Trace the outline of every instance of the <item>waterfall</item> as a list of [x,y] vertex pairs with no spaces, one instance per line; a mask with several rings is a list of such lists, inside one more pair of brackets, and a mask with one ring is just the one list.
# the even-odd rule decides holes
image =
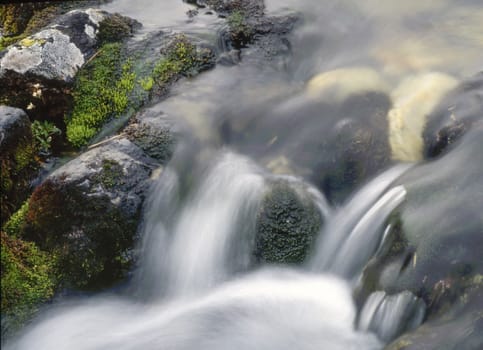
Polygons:
[[[295,189],[303,189],[328,222],[328,227],[334,227],[332,220],[342,220],[342,209],[347,216],[342,226],[346,228],[339,242],[328,242],[338,247],[328,270],[350,280],[359,271],[381,243],[381,227],[391,213],[404,199],[405,191],[401,185],[385,191],[408,166],[399,166],[389,170],[364,187],[345,207],[332,214],[323,195],[316,189],[299,178],[266,174],[248,158],[222,150],[186,196],[180,196],[182,184],[175,170],[167,167],[152,190],[145,215],[144,236],[140,249],[144,254],[135,283],[143,299],[105,295],[56,306],[14,343],[7,345],[7,349],[93,349],[133,349],[219,350],[233,348],[244,350],[267,349],[357,349],[370,350],[382,349],[381,340],[386,342],[405,329],[410,329],[421,322],[424,307],[417,298],[407,293],[390,297],[378,291],[370,296],[363,309],[356,330],[357,316],[350,284],[341,278],[316,271],[311,273],[286,267],[273,268],[267,267],[249,272],[258,210],[270,178],[282,179]],[[324,239],[335,239],[328,234],[319,243],[318,248],[325,251]],[[314,261],[318,261],[320,251],[316,251]]]
[[310,268],[314,271],[328,271],[349,278],[355,277],[375,251],[381,242],[382,226],[395,208],[405,199],[405,189],[400,186],[394,188],[385,193],[388,187],[411,166],[401,164],[390,169],[373,179],[349,200],[347,204],[338,209],[326,222],[319,237],[313,258],[310,263]]
[[[149,92],[152,97],[142,108],[151,112],[143,122],[143,112],[131,121],[150,128],[146,143],[126,130],[121,132],[138,146],[140,155],[157,157],[151,148],[165,148],[167,132],[174,157],[161,167],[145,201],[135,253],[136,265],[124,286],[93,295],[59,297],[39,313],[33,321],[5,344],[6,350],[226,350],[321,350],[380,350],[403,333],[417,328],[424,320],[427,305],[414,294],[400,289],[409,286],[426,297],[440,278],[466,271],[461,285],[451,282],[450,299],[460,291],[470,298],[470,277],[479,278],[477,258],[462,259],[480,220],[460,232],[471,231],[460,247],[457,226],[478,217],[477,185],[481,185],[481,158],[473,157],[482,125],[476,117],[464,118],[479,109],[478,88],[468,101],[462,91],[445,97],[441,117],[428,113],[436,102],[429,89],[409,91],[405,80],[427,71],[462,79],[481,69],[481,17],[477,1],[438,1],[271,0],[261,1],[112,0],[102,8],[138,19],[145,27],[128,39],[122,54],[150,73],[153,64],[152,81],[165,80],[156,72],[167,64],[180,68],[165,51],[171,39],[185,37],[197,45],[197,54],[213,69],[201,72],[190,69]],[[393,259],[392,232],[397,221],[398,241],[428,257],[419,256],[417,268],[404,270],[394,285],[383,284],[387,290],[367,290],[378,283],[366,283],[359,310],[353,299],[364,269],[375,253],[385,257],[374,269]],[[260,222],[266,217],[274,227],[266,239],[277,253],[294,242],[304,242],[299,266],[267,263],[282,258],[263,259],[256,255],[266,247]],[[424,160],[419,164],[396,164],[386,169],[394,154],[420,145],[422,141],[447,146],[437,158]],[[305,241],[303,220],[292,220],[300,206],[311,219],[310,240]],[[194,60],[183,45],[178,48],[184,65]],[[330,205],[347,195],[352,196],[338,207]],[[420,122],[416,115],[428,118],[424,131]],[[429,263],[438,258],[434,277]],[[276,196],[279,190],[288,190],[292,196]],[[331,189],[326,198],[317,186]],[[394,137],[403,149],[394,150]],[[401,114],[388,113],[399,105]],[[476,83],[459,87],[470,91]],[[224,2],[226,9],[210,5]],[[208,59],[212,48],[218,57]],[[314,97],[314,81],[320,96]],[[232,46],[236,36],[244,39]],[[253,18],[250,9],[259,7]],[[435,224],[434,233],[426,233]]]
[[[247,158],[231,153],[224,153],[219,158],[213,168],[209,170],[195,192],[182,206],[177,214],[164,201],[156,200],[152,202],[146,217],[147,225],[143,246],[147,257],[143,264],[141,288],[146,292],[146,288],[152,288],[149,294],[161,296],[165,293],[174,296],[187,295],[204,291],[230,276],[233,272],[243,270],[249,266],[252,243],[254,239],[255,221],[259,203],[264,191],[264,180],[260,170]],[[166,177],[162,176],[155,191],[160,191],[153,197],[166,199],[175,207],[174,195],[177,185],[173,173],[169,172]]]
[[423,320],[426,308],[425,302],[418,298],[411,293],[407,291],[393,295],[388,295],[384,292],[378,291],[371,294],[366,301],[361,312],[358,324],[359,329],[366,331],[372,331],[376,333],[380,339],[386,342],[390,341],[403,332],[412,330],[419,326]]

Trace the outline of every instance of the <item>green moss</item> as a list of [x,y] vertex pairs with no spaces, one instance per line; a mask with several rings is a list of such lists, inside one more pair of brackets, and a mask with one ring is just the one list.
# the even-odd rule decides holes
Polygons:
[[147,91],[151,91],[154,85],[154,79],[150,76],[144,78],[139,80],[139,83],[143,89],[143,90]]
[[115,14],[109,17],[108,17],[99,23],[99,27],[98,40],[102,43],[108,43],[117,42],[121,41],[127,37],[131,34],[131,29],[126,19],[122,16],[118,14]]
[[253,31],[250,25],[248,24],[246,16],[244,12],[240,10],[235,10],[227,17],[227,21],[229,28],[230,34],[235,46],[242,47],[249,43],[253,34]]
[[77,76],[73,95],[74,104],[71,116],[66,120],[67,130],[67,140],[76,147],[84,146],[100,129],[110,118],[118,116],[124,112],[129,104],[129,97],[135,83],[136,77],[132,70],[132,64],[130,60],[122,63],[121,43],[103,45],[97,57],[87,66],[82,69]]
[[155,65],[152,72],[152,77],[157,86],[163,88],[168,84],[176,80],[181,76],[191,76],[195,75],[199,72],[212,66],[212,57],[213,53],[209,49],[199,50],[197,48],[186,36],[181,34],[177,36],[161,52],[163,56]]
[[121,165],[117,161],[109,159],[103,159],[102,164],[102,170],[100,174],[95,179],[100,183],[106,188],[112,188],[122,182],[123,174],[123,169]]
[[53,267],[55,258],[40,250],[32,243],[28,243],[18,239],[10,237],[1,231],[1,297],[2,319],[2,333],[15,331],[37,311],[39,305],[51,298],[54,292],[55,282]]
[[24,227],[26,223],[26,216],[29,209],[28,199],[24,203],[17,212],[14,213],[5,224],[3,228],[7,234],[13,237],[19,237],[23,231]]
[[37,158],[38,151],[35,145],[29,137],[25,136],[20,139],[18,145],[12,149],[2,153],[0,157],[0,177],[1,220],[2,225],[19,206],[26,199],[32,178],[38,168],[39,164]]
[[306,199],[302,199],[295,190],[291,188],[286,183],[277,183],[273,187],[265,196],[262,202],[260,211],[257,218],[256,257],[260,262],[279,263],[288,263],[297,264],[304,261],[311,246],[319,230],[321,223],[321,218],[317,209],[313,203]]
[[165,84],[169,82],[174,79],[177,75],[181,73],[181,66],[178,62],[168,59],[164,58],[157,62],[153,70],[153,76],[155,81],[159,84]]

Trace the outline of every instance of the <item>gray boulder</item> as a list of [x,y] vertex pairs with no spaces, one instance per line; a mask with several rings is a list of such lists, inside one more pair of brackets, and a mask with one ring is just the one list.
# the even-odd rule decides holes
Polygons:
[[29,208],[23,235],[25,239],[34,241],[44,250],[58,252],[63,279],[65,286],[85,289],[98,288],[109,285],[121,279],[133,264],[133,256],[132,251],[139,218],[143,202],[151,182],[150,177],[152,172],[158,165],[154,160],[146,156],[143,151],[126,139],[119,139],[90,150],[56,170],[41,185],[36,188],[29,201]]
[[[103,23],[107,21],[123,22],[132,31],[138,23],[123,16],[110,14],[104,11],[93,9],[71,11],[57,19],[54,23],[37,33],[27,37],[15,44],[10,46],[0,54],[0,95],[4,103],[26,110],[32,119],[49,119],[53,121],[60,127],[63,123],[64,114],[72,103],[70,90],[77,72],[95,53],[99,46],[99,35],[102,34]],[[107,26],[111,31],[113,26]]]

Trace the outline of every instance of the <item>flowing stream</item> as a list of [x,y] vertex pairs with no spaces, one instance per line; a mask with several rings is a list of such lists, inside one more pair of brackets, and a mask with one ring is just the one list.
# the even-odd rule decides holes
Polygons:
[[[401,179],[421,160],[421,127],[408,131],[403,145],[392,139],[383,141],[392,149],[393,160],[341,199],[330,202],[315,183],[315,175],[323,165],[316,158],[332,159],[338,143],[330,136],[336,130],[344,130],[354,117],[366,112],[357,105],[331,110],[331,116],[313,117],[314,111],[328,111],[320,101],[340,101],[367,88],[391,95],[394,119],[406,110],[423,115],[457,82],[481,68],[481,59],[483,11],[477,11],[478,1],[408,1],[400,2],[367,1],[269,0],[266,9],[275,15],[294,10],[303,14],[304,20],[290,36],[294,56],[286,61],[267,61],[246,56],[239,65],[218,67],[193,79],[182,81],[165,101],[150,107],[151,112],[166,115],[183,125],[183,136],[172,162],[166,166],[150,193],[145,210],[142,237],[138,249],[140,261],[128,288],[121,293],[108,293],[80,299],[71,298],[53,305],[5,348],[9,350],[100,349],[192,350],[251,349],[381,349],[403,331],[416,328],[424,320],[425,304],[408,292],[391,295],[380,292],[372,293],[358,313],[352,294],[366,263],[380,249],[391,230],[391,217],[406,199],[407,189]],[[273,179],[284,179],[293,188],[304,186],[307,197],[318,209],[324,222],[307,261],[299,267],[289,266],[257,265],[252,254],[255,243],[257,213]],[[205,9],[188,22],[185,12],[193,7],[179,0],[159,1],[138,1],[116,0],[104,8],[136,18],[145,24],[141,35],[164,28],[182,29],[205,38],[214,37],[221,21]],[[413,80],[427,78],[445,90],[419,104],[412,101]],[[389,121],[389,138],[397,128]],[[322,151],[319,140],[327,139]],[[441,75],[424,75],[437,70]],[[427,181],[436,181],[429,173]],[[455,41],[460,49],[453,50]]]

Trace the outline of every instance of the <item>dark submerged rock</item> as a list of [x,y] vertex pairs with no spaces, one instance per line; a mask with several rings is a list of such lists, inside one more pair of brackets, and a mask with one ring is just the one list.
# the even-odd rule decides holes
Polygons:
[[424,152],[425,158],[435,158],[447,152],[453,148],[455,143],[470,129],[474,123],[481,123],[483,116],[483,71],[477,75],[465,81],[453,91],[449,93],[435,110],[430,115],[423,134],[425,148]]
[[[340,204],[359,186],[376,174],[387,168],[391,163],[391,151],[388,139],[388,124],[386,116],[391,104],[389,97],[381,92],[370,91],[350,96],[339,102],[313,100],[304,95],[288,97],[284,100],[264,101],[265,105],[250,107],[224,121],[222,125],[222,134],[228,142],[241,147],[242,151],[257,157],[272,170],[272,162],[283,157],[291,160],[289,173],[304,176],[322,190],[331,203]],[[235,125],[240,118],[245,124],[240,127]]]
[[387,350],[406,349],[480,349],[483,345],[483,338],[481,334],[481,316],[477,310],[482,310],[482,287],[483,261],[480,254],[483,249],[483,218],[480,213],[483,206],[483,168],[482,147],[483,125],[482,73],[466,81],[449,93],[428,117],[428,122],[424,129],[425,157],[431,161],[413,168],[397,182],[407,189],[407,199],[398,216],[392,219],[393,227],[383,248],[366,266],[363,278],[363,287],[357,298],[364,299],[370,291],[383,290],[388,293],[396,293],[408,290],[424,300],[427,307],[425,320],[422,326],[400,337],[387,346]]

